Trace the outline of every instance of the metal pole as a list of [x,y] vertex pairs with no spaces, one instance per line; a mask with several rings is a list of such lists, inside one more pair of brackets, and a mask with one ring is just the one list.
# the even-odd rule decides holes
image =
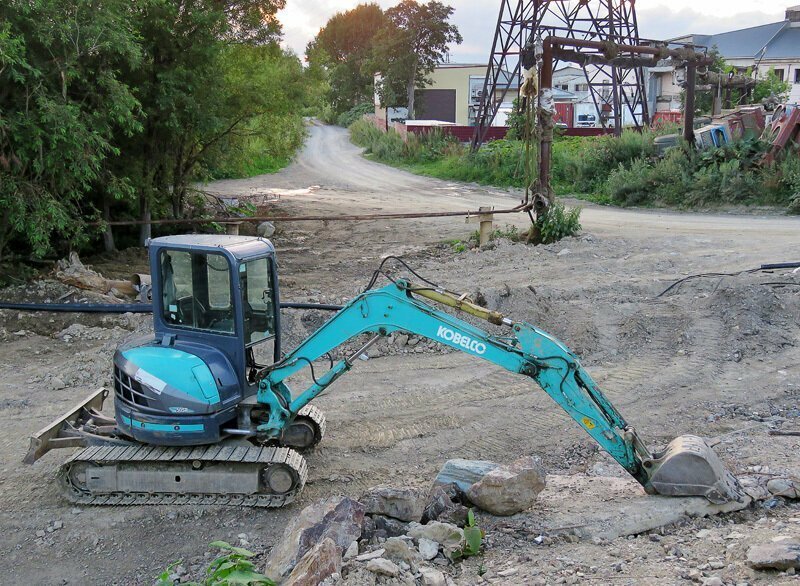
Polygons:
[[[537,179],[538,195],[542,196],[552,203],[554,199],[554,195],[550,186],[551,150],[553,135],[553,112],[554,108],[552,90],[553,66],[553,44],[549,38],[543,42],[542,62],[538,100],[538,122],[540,142],[539,157],[539,174]],[[541,197],[534,197],[534,211],[538,212],[542,211],[544,202]]]

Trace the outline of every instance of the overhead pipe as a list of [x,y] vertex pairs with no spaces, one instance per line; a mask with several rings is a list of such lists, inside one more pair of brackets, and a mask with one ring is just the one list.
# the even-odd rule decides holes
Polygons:
[[[539,176],[537,180],[537,189],[534,195],[534,209],[538,212],[555,200],[550,181],[552,153],[554,105],[552,84],[554,58],[559,57],[574,58],[581,51],[571,51],[566,48],[579,49],[595,49],[603,54],[586,54],[586,60],[598,64],[615,64],[622,67],[620,59],[630,59],[633,67],[640,64],[636,59],[635,55],[651,55],[650,64],[671,57],[685,62],[687,67],[687,94],[684,118],[684,136],[690,143],[694,141],[693,126],[694,122],[695,80],[698,65],[710,65],[713,61],[705,54],[688,47],[673,49],[661,46],[630,45],[604,41],[548,36],[543,41],[541,47],[542,62],[540,75],[538,121],[540,148],[539,153]],[[629,53],[630,57],[620,56]]]
[[[154,307],[150,304],[139,303],[117,304],[92,304],[70,303],[14,303],[0,301],[0,309],[5,309],[27,311],[37,311],[71,313],[107,313],[112,314],[135,313],[152,313]],[[342,309],[342,305],[293,302],[283,302],[279,304],[281,309],[318,310],[325,311],[338,311]]]

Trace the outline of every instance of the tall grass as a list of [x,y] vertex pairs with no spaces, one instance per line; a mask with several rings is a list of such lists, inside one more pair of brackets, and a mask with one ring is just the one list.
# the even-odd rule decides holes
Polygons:
[[[655,137],[671,129],[661,129],[655,132],[624,131],[621,137],[556,137],[552,151],[552,183],[557,193],[576,195],[605,203],[627,206],[636,205],[686,207],[710,207],[722,205],[766,205],[784,207],[791,213],[800,213],[800,154],[787,151],[779,163],[764,165],[761,160],[769,145],[758,140],[742,141],[726,147],[697,151],[685,145],[671,149],[661,158],[656,156]],[[386,134],[362,119],[350,126],[351,138],[377,160],[406,168],[414,172],[435,177],[505,187],[524,187],[527,154],[523,141],[500,140],[487,143],[475,153],[451,138],[436,130],[421,136],[410,134],[406,142],[392,129]]]

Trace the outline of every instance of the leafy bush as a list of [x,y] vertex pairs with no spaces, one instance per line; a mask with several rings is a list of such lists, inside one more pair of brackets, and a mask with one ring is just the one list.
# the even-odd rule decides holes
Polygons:
[[779,164],[763,165],[762,159],[770,145],[758,140],[746,140],[722,147],[697,151],[685,145],[668,151],[664,158],[659,160],[636,159],[628,164],[620,164],[609,176],[606,187],[613,202],[622,205],[669,205],[681,207],[714,206],[723,204],[746,205],[756,204],[785,206],[791,210],[800,189],[800,163],[795,155],[789,152]]
[[364,115],[374,113],[375,109],[374,105],[371,103],[361,103],[338,115],[336,119],[336,124],[345,128],[349,127],[356,121],[361,119]]
[[564,238],[577,235],[581,229],[580,218],[581,208],[577,207],[567,211],[564,205],[558,202],[553,202],[544,212],[539,214],[529,236],[529,240],[536,244],[549,244],[560,240]]

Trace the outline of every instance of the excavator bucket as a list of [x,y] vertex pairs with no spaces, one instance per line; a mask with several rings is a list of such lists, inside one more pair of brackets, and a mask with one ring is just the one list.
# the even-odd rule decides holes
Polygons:
[[646,463],[651,471],[650,483],[657,494],[669,496],[703,496],[713,503],[721,504],[733,501],[743,502],[747,498],[738,481],[725,466],[710,446],[700,437],[688,435],[678,437],[668,444],[665,450]]

